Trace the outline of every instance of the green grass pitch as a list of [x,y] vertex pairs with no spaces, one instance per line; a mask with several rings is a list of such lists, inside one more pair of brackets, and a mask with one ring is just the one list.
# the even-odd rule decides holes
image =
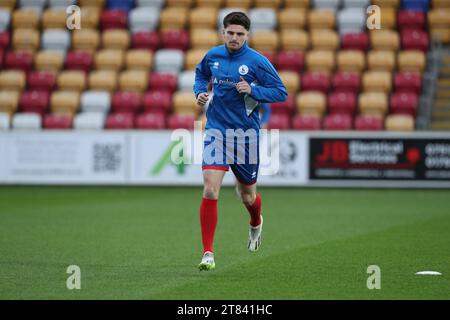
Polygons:
[[[198,211],[202,188],[102,187],[4,187],[0,188],[0,299],[450,299],[450,190],[331,189],[259,188],[263,203],[264,228],[262,248],[256,253],[247,252],[248,213],[229,187],[222,190],[219,203],[219,219],[215,242],[216,270],[209,272],[199,272],[196,267],[201,258],[201,241]],[[81,270],[81,290],[68,290],[66,285],[68,265],[78,265]],[[381,270],[381,290],[369,290],[366,285],[369,265],[378,265]],[[419,276],[414,273],[425,270],[440,271],[442,276]]]

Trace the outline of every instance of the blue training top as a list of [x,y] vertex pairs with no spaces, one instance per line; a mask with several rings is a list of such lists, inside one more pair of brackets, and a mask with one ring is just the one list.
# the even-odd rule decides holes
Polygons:
[[[196,97],[201,93],[208,92],[208,85],[212,77],[212,97],[206,114],[207,118],[206,129],[219,129],[224,135],[226,129],[254,129],[258,131],[260,127],[260,119],[258,110],[258,103],[284,102],[288,95],[286,89],[274,67],[267,58],[253,49],[249,48],[246,42],[238,51],[232,52],[227,49],[226,45],[217,46],[209,50],[201,62],[197,65],[195,77],[194,92]],[[235,87],[237,83],[241,81],[241,77],[251,85],[252,91],[250,96],[244,93],[239,93]]]

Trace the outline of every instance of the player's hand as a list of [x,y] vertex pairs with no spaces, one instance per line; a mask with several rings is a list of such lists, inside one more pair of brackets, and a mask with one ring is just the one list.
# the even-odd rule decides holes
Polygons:
[[236,88],[239,93],[246,93],[250,95],[252,90],[250,85],[246,82],[242,76],[240,78],[241,81],[240,82],[236,84]]
[[209,98],[209,94],[205,92],[206,93],[202,93],[197,96],[197,104],[202,107],[205,105]]

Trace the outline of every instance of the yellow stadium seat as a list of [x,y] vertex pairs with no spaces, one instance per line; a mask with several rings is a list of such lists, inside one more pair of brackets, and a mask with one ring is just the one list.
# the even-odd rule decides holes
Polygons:
[[179,7],[188,8],[192,7],[193,1],[194,0],[166,0],[166,6],[169,7]]
[[66,11],[65,10],[57,9],[49,9],[44,11],[42,18],[42,26],[44,30],[47,29],[66,29],[67,17]]
[[117,29],[114,29],[110,30],[105,30],[102,34],[102,38],[103,48],[108,49],[110,49],[127,50],[130,44],[130,36],[128,32],[128,30]]
[[381,30],[392,29],[396,29],[397,23],[397,10],[393,8],[387,7],[381,9],[380,17],[381,21]]
[[92,7],[103,8],[106,0],[78,0],[78,3],[80,7]]
[[428,12],[428,23],[431,29],[432,28],[450,28],[450,9],[433,9]]
[[119,71],[123,68],[124,64],[125,57],[124,56],[124,52],[121,50],[104,49],[97,52],[95,56],[95,64],[97,70],[104,70]]
[[153,55],[152,51],[143,49],[132,49],[132,50],[127,51],[125,61],[127,69],[132,70],[140,70],[147,71],[147,72],[151,71],[153,64]]
[[297,95],[296,100],[297,109],[297,113],[301,115],[314,115],[322,117],[326,110],[326,95],[320,92],[304,92],[306,93],[301,93]]
[[279,11],[278,16],[278,22],[280,30],[287,29],[301,29],[305,27],[307,20],[307,13],[306,9],[302,8],[286,8]]
[[188,114],[196,116],[200,113],[200,109],[197,104],[196,99],[194,94],[190,92],[188,92],[176,91],[173,97],[173,104],[174,112],[178,114]]
[[185,69],[188,70],[195,70],[196,66],[199,64],[206,54],[208,50],[204,49],[191,49],[186,52],[185,59]]
[[50,108],[52,113],[57,114],[62,114],[72,116],[79,110],[80,102],[80,93],[75,91],[56,91],[52,93],[50,100]]
[[87,81],[85,72],[77,70],[71,71],[62,71],[58,76],[57,82],[59,90],[66,91],[70,91],[81,92],[85,90],[87,85]]
[[253,2],[253,0],[225,0],[225,7],[232,8],[248,9],[252,6]]
[[98,7],[83,7],[81,10],[81,27],[87,29],[94,29],[98,28],[100,17],[100,13],[101,9]]
[[423,73],[426,67],[426,58],[425,54],[421,51],[411,50],[406,51],[402,51],[398,53],[398,68],[400,72],[414,72]]
[[316,50],[336,50],[339,46],[340,43],[339,36],[334,30],[322,29],[318,29],[316,30],[312,30],[311,33],[311,40],[312,48]]
[[271,8],[276,9],[280,8],[281,4],[282,4],[282,0],[254,0],[254,7],[259,8]]
[[388,110],[388,94],[381,92],[364,92],[359,95],[359,113],[363,115],[372,115],[384,117]]
[[92,71],[89,75],[89,88],[92,90],[102,90],[111,92],[116,91],[118,84],[118,79],[117,72],[113,71],[108,71],[102,70],[100,71]]
[[20,92],[24,90],[26,85],[26,75],[24,71],[20,71],[12,70],[10,71],[4,71],[0,72],[0,90],[13,91]]
[[81,50],[88,51],[92,53],[98,49],[100,42],[100,35],[97,30],[89,29],[85,29],[81,28],[83,29],[73,31],[73,49],[77,50]]
[[149,73],[143,70],[128,70],[121,73],[119,79],[119,87],[121,91],[141,92],[141,93],[147,90]]
[[64,63],[64,55],[58,52],[52,51],[39,51],[35,56],[35,69],[38,71],[46,71],[56,73],[60,71],[63,67]]
[[444,44],[450,44],[450,28],[432,28],[430,31],[432,37],[437,40]]
[[328,10],[324,10],[317,9],[309,11],[308,20],[309,27],[311,30],[314,29],[334,29],[336,20],[334,11]]
[[348,72],[355,72],[360,73],[364,71],[366,67],[366,58],[364,53],[358,50],[345,50],[337,53],[337,62],[339,71]]
[[390,30],[374,30],[370,32],[370,41],[372,49],[377,50],[382,50],[395,51],[399,50],[400,46],[400,38],[398,32]]
[[216,29],[191,29],[190,35],[190,39],[191,47],[194,48],[201,48],[208,49],[215,46],[219,45],[220,41],[219,35]]
[[13,47],[15,51],[22,51],[35,52],[39,48],[40,44],[40,35],[37,30],[27,29],[17,29],[13,31],[13,37],[12,41]]
[[192,9],[189,14],[189,22],[191,30],[194,29],[217,29],[217,21],[218,9],[214,7],[197,7],[199,8]]
[[372,0],[372,4],[384,8],[398,8],[399,4],[400,4],[400,0]]
[[12,12],[14,9],[16,5],[16,0],[0,0],[0,7],[10,12]]
[[311,50],[306,55],[306,66],[309,71],[314,71],[328,73],[334,71],[336,64],[336,60],[335,55],[333,51]]
[[175,30],[181,30],[185,29],[188,21],[188,9],[183,7],[169,7],[162,10],[160,17],[160,31]]
[[204,7],[217,8],[215,9],[221,8],[223,4],[223,0],[195,0],[195,3],[196,7]]
[[301,83],[299,74],[297,72],[291,71],[280,71],[279,74],[280,77],[287,90],[289,95],[295,96],[300,89],[300,83]]
[[390,114],[392,115],[388,115],[385,119],[385,130],[390,131],[414,131],[415,129],[415,122],[413,116],[404,114]]
[[380,92],[389,93],[392,88],[392,76],[391,72],[385,71],[369,71],[364,73],[362,79],[363,91],[368,92]]
[[303,30],[295,30],[287,29],[281,31],[280,35],[281,49],[284,50],[289,50],[306,51],[309,47],[310,41],[309,37],[309,33]]
[[373,50],[368,53],[368,65],[370,70],[377,71],[388,71],[393,72],[396,67],[396,56],[395,52],[391,51]]
[[288,8],[309,8],[310,4],[310,0],[285,0],[285,7]]
[[432,0],[432,7],[435,8],[450,8],[450,2],[447,0]]
[[279,47],[280,41],[279,37],[277,32],[273,31],[256,31],[258,32],[253,32],[250,37],[250,43],[251,47],[258,51],[277,51]]
[[14,29],[20,28],[27,29],[37,29],[39,25],[39,17],[38,12],[34,10],[24,9],[14,10],[12,17],[12,25]]
[[17,111],[19,102],[20,94],[18,91],[2,90],[4,89],[0,90],[0,113],[6,113],[10,116]]

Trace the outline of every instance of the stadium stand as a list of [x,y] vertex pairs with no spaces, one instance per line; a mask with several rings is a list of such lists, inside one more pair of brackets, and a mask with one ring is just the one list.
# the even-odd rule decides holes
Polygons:
[[[221,24],[224,16],[235,9],[245,11],[252,20],[251,46],[266,56],[279,71],[289,93],[287,102],[272,104],[273,116],[268,127],[299,130],[414,130],[421,108],[429,51],[436,40],[444,47],[450,45],[450,1],[442,0],[140,0],[0,0],[0,128],[59,129],[151,129],[192,128],[190,121],[204,119],[192,93],[195,68],[209,48],[221,43]],[[448,99],[450,55],[440,59],[441,71],[433,110],[434,128],[450,129],[450,107]],[[65,7],[72,3],[81,7],[81,30],[67,30]],[[381,6],[381,30],[368,30],[366,26],[366,8],[371,4]]]

